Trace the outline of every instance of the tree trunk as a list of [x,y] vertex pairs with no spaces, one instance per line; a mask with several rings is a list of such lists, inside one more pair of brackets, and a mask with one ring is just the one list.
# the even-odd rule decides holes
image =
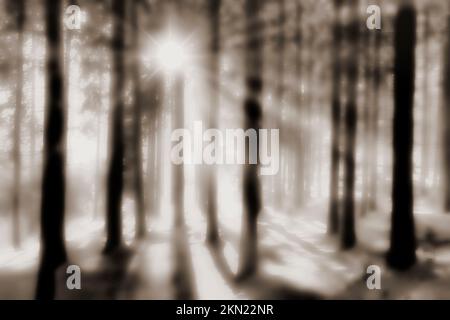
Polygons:
[[444,174],[443,178],[444,192],[444,210],[448,213],[450,213],[450,58],[450,13],[447,17],[447,41],[444,54],[444,87],[443,92],[444,96],[443,117],[443,163],[443,168]]
[[[36,74],[39,67],[38,63],[36,63],[36,57],[32,58],[31,94],[30,109],[30,123],[29,127],[30,131],[30,166],[32,174],[31,176],[32,182],[32,187],[37,188],[36,178],[38,177],[38,168],[36,158],[36,139],[37,133],[36,122],[36,102],[35,95],[37,78]],[[38,227],[39,207],[36,205],[38,201],[38,195],[34,193],[31,194],[31,198],[28,202],[27,207],[28,213],[29,211],[28,231],[36,231]],[[34,49],[37,42],[34,34],[32,40],[32,48]]]
[[429,38],[430,34],[429,9],[427,6],[424,13],[424,22],[423,45],[423,81],[422,85],[423,89],[422,112],[423,117],[422,120],[422,151],[421,174],[421,189],[425,196],[428,190],[427,181],[429,176],[430,166],[430,147],[429,143],[430,129],[430,108],[428,72],[429,70]]
[[13,244],[15,248],[19,248],[21,240],[20,230],[21,188],[20,186],[21,182],[21,130],[23,103],[22,99],[23,95],[22,91],[23,83],[23,31],[25,23],[25,0],[17,0],[10,5],[13,6],[17,34],[16,57],[16,106],[14,114],[13,146],[12,155],[14,167],[14,174],[13,197],[12,228]]
[[[303,38],[302,29],[303,11],[301,1],[296,1],[296,27],[295,34],[296,48],[295,69],[296,85],[295,89],[296,95],[296,103],[300,120],[303,116],[303,95],[301,90],[302,84],[302,46]],[[296,150],[297,154],[296,173],[296,178],[295,182],[296,192],[295,192],[298,205],[303,205],[305,194],[305,169],[304,171],[305,159],[304,144],[305,140],[304,135],[304,128],[299,125],[298,136],[298,141]]]
[[333,25],[333,30],[332,69],[332,94],[331,117],[332,136],[331,139],[331,161],[329,206],[328,221],[328,233],[333,235],[338,233],[339,227],[339,197],[340,147],[340,135],[341,101],[340,97],[341,85],[341,60],[342,32],[342,28],[339,16],[339,13],[341,9],[341,1],[335,0],[334,2],[335,16],[335,21]]
[[371,30],[375,32],[374,45],[373,83],[373,89],[371,109],[372,108],[370,123],[369,144],[370,147],[369,154],[370,163],[369,182],[370,183],[367,198],[368,203],[366,208],[371,211],[375,210],[377,207],[377,177],[378,159],[379,131],[378,127],[379,109],[379,101],[381,82],[380,50],[381,49],[382,31],[380,30]]
[[[101,132],[102,109],[102,105],[100,102],[99,104],[96,116],[96,144],[95,167],[95,188],[93,208],[94,212],[93,217],[95,218],[98,216],[100,200],[100,196],[101,184],[100,185],[102,175],[101,172],[102,171],[101,166],[100,156],[101,138],[102,130]],[[101,73],[99,73],[99,78],[101,78]]]
[[140,91],[140,76],[139,72],[140,68],[139,61],[140,52],[139,31],[138,1],[134,0],[131,5],[131,22],[133,30],[133,47],[134,53],[132,69],[134,85],[134,99],[133,140],[134,162],[133,166],[134,170],[134,187],[136,216],[136,238],[143,238],[145,235],[147,230],[143,195],[142,168],[142,148],[141,144],[142,134],[142,124],[141,120],[142,116],[142,111]]
[[[174,208],[174,219],[175,229],[182,228],[184,224],[184,165],[183,163],[180,164],[173,164],[172,179],[172,184],[173,192],[172,192]],[[178,74],[174,76],[172,84],[173,86],[173,92],[174,96],[172,106],[172,116],[173,130],[181,128],[184,128],[184,82],[183,75]],[[183,151],[183,157],[185,152]]]
[[312,124],[313,114],[313,98],[312,91],[314,79],[314,65],[316,57],[314,55],[314,34],[313,27],[309,24],[308,33],[305,43],[305,52],[307,52],[305,74],[305,102],[304,106],[305,110],[306,129],[305,144],[305,163],[306,167],[305,182],[305,195],[307,199],[311,199],[312,193],[312,186],[314,177],[313,172],[314,165],[313,152],[314,147],[312,142],[314,129]]
[[148,111],[147,152],[146,186],[146,202],[147,200],[146,209],[149,214],[159,212],[159,204],[160,200],[159,191],[160,187],[159,182],[160,173],[159,166],[161,154],[160,147],[160,136],[159,129],[162,118],[160,111],[162,96],[162,90],[161,79],[157,79],[152,87],[151,103],[152,103]]
[[[210,48],[211,53],[210,66],[211,77],[214,88],[210,91],[211,97],[211,103],[209,113],[209,128],[216,128],[217,124],[217,117],[219,102],[219,65],[220,43],[220,10],[221,0],[209,0],[210,5],[209,9],[210,17],[211,39]],[[215,166],[211,165],[207,169],[207,191],[208,195],[207,200],[207,231],[206,240],[209,245],[217,245],[219,241],[219,237],[217,211],[217,204],[216,171]]]
[[152,213],[155,207],[154,203],[155,199],[154,197],[155,187],[155,179],[156,172],[155,168],[156,158],[156,151],[157,129],[157,120],[156,113],[149,111],[147,119],[147,157],[146,180],[146,194],[145,198],[146,202],[146,209],[148,214]]
[[413,104],[415,69],[416,21],[416,13],[411,5],[403,5],[399,11],[395,23],[395,38],[394,95],[393,144],[393,179],[392,202],[393,202],[390,247],[387,257],[388,266],[401,270],[407,269],[415,263],[416,259],[415,251],[416,245],[414,226],[413,205],[412,166],[413,132]]
[[[344,169],[344,186],[341,239],[341,248],[346,249],[353,248],[356,243],[355,224],[354,220],[355,210],[354,200],[355,178],[355,153],[357,110],[357,91],[358,69],[358,62],[357,55],[349,54],[347,57],[346,74],[347,72],[347,100],[344,117],[345,133],[345,146]],[[357,7],[357,0],[354,0],[349,3],[353,12],[353,16],[348,26],[348,32],[347,36],[351,53],[356,52],[358,47],[359,33],[359,23]]]
[[46,0],[46,29],[48,45],[47,54],[47,103],[45,111],[44,156],[44,167],[42,189],[41,220],[41,258],[37,284],[36,299],[53,299],[55,291],[55,273],[58,267],[64,263],[67,259],[64,241],[65,180],[64,170],[65,164],[65,150],[66,112],[64,96],[64,87],[62,73],[61,18],[61,0]]
[[[262,89],[262,64],[261,45],[259,18],[260,2],[257,0],[246,0],[245,4],[246,12],[246,54],[245,58],[246,72],[246,96],[244,104],[245,120],[245,129],[253,129],[258,131],[261,125],[262,111],[260,100],[260,96]],[[238,279],[244,279],[253,274],[257,271],[258,261],[257,238],[257,220],[261,207],[260,183],[258,176],[259,164],[249,164],[245,164],[243,180],[243,191],[244,213],[241,235],[241,252],[239,264]],[[250,159],[250,148],[246,148],[246,159]],[[256,153],[259,154],[259,141],[257,141]]]
[[152,179],[153,183],[153,195],[152,193],[153,199],[152,208],[154,213],[159,213],[161,202],[160,196],[161,192],[162,185],[161,180],[162,174],[159,169],[162,163],[161,159],[162,159],[161,139],[159,138],[162,136],[161,129],[163,118],[161,114],[157,113],[155,121],[155,128],[154,133],[155,131],[154,144],[153,142],[154,148],[154,163],[152,167],[154,174],[154,179]]
[[362,36],[363,36],[361,43],[363,52],[362,57],[364,61],[363,73],[364,85],[364,98],[362,117],[363,126],[362,133],[363,138],[362,155],[362,186],[361,209],[361,214],[364,215],[368,212],[368,208],[370,193],[371,177],[370,172],[372,161],[371,152],[370,150],[374,147],[371,143],[372,137],[371,124],[373,109],[372,101],[373,102],[372,96],[374,95],[372,83],[372,56],[371,52],[373,49],[371,46],[371,36],[374,31],[364,27]]
[[112,9],[114,17],[113,20],[113,40],[112,44],[113,56],[113,70],[111,84],[112,82],[112,101],[113,105],[111,117],[110,130],[110,145],[109,166],[107,180],[107,200],[106,205],[107,209],[106,228],[107,241],[105,246],[104,253],[110,253],[116,250],[121,246],[122,238],[121,207],[123,186],[124,134],[123,130],[124,98],[124,33],[125,5],[123,0],[113,0]]
[[282,209],[283,199],[285,195],[285,159],[285,149],[286,141],[285,132],[283,129],[283,117],[285,106],[284,107],[285,86],[284,82],[285,74],[285,24],[286,20],[285,5],[285,0],[278,0],[278,6],[277,37],[277,68],[276,102],[279,108],[275,110],[278,120],[276,129],[280,129],[280,165],[279,172],[277,176],[277,192],[276,197],[277,201],[277,205],[280,210]]

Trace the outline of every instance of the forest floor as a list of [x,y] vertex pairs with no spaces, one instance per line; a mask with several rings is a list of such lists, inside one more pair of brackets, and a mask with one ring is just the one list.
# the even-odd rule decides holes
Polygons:
[[[409,299],[413,298],[434,299],[450,298],[450,215],[418,213],[416,220],[419,247],[417,265],[408,272],[400,273],[392,271],[385,265],[384,256],[388,246],[389,214],[373,213],[357,219],[358,246],[353,250],[340,252],[335,239],[326,236],[325,214],[321,215],[316,212],[325,212],[324,208],[306,208],[302,213],[281,215],[268,209],[263,213],[259,222],[259,238],[260,268],[258,274],[246,281],[234,281],[238,263],[240,225],[236,220],[236,215],[223,216],[220,221],[222,244],[219,248],[209,248],[204,241],[204,217],[200,214],[190,214],[186,219],[185,227],[173,231],[171,220],[153,216],[148,236],[136,245],[129,245],[110,257],[101,256],[103,225],[86,218],[71,221],[67,239],[70,262],[81,266],[82,276],[82,290],[68,291],[65,286],[65,269],[60,270],[58,277],[57,299],[169,299],[173,298],[218,299],[275,299],[288,298],[299,299],[332,298],[355,299]],[[37,239],[29,238],[21,250],[3,249],[0,253],[0,298],[5,299],[19,298],[32,299],[34,290],[38,257]],[[381,290],[369,290],[366,285],[367,269],[368,265],[377,265],[382,269]],[[131,226],[125,228],[126,243],[132,242]]]

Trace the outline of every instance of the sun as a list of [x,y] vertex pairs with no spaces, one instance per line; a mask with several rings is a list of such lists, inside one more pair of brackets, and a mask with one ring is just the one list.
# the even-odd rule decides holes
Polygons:
[[184,65],[188,62],[186,48],[184,47],[182,42],[174,37],[170,36],[157,44],[156,51],[156,61],[159,66],[164,70],[170,72],[174,72],[181,71]]
[[182,73],[189,65],[192,61],[192,49],[189,41],[189,37],[184,37],[173,32],[166,32],[155,38],[151,38],[151,40],[145,48],[144,57],[143,56],[145,63],[158,70],[169,74]]

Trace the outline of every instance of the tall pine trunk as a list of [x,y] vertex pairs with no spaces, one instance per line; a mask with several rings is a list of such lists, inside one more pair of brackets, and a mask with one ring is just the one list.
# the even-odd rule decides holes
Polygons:
[[[172,179],[172,186],[173,190],[172,194],[174,207],[174,223],[176,228],[180,228],[184,226],[184,182],[185,184],[184,175],[184,163],[179,164],[173,164]],[[174,76],[172,83],[173,87],[172,116],[172,122],[173,130],[181,128],[184,128],[184,80],[182,75],[178,74]],[[183,155],[184,157],[184,150]]]
[[162,120],[161,111],[162,90],[161,79],[157,78],[154,82],[151,93],[151,105],[147,113],[147,157],[146,180],[146,195],[144,198],[146,201],[146,209],[149,214],[159,212],[159,203],[160,199],[159,192],[160,187],[159,182],[160,172],[159,167],[161,154],[160,145],[160,132],[159,128]]
[[379,103],[381,83],[381,66],[380,64],[381,60],[380,55],[382,35],[382,30],[371,30],[375,32],[374,39],[373,78],[373,90],[371,107],[372,109],[370,122],[369,145],[370,146],[369,153],[370,166],[369,177],[369,186],[367,198],[368,203],[366,208],[371,211],[375,210],[377,207],[377,191],[378,181],[377,177],[379,141],[379,110],[380,106]]
[[141,120],[142,116],[142,110],[140,82],[140,68],[139,61],[140,52],[139,29],[138,1],[134,0],[131,4],[131,15],[130,20],[133,31],[133,64],[132,69],[134,85],[134,97],[133,140],[133,147],[134,155],[133,160],[134,176],[134,190],[136,214],[136,238],[143,238],[146,233],[146,220],[144,203],[142,178],[143,174],[142,165],[142,124]]
[[[209,0],[210,5],[209,10],[209,14],[211,34],[210,52],[211,56],[210,63],[210,69],[213,86],[211,93],[211,102],[208,121],[210,128],[216,128],[217,124],[217,117],[219,102],[219,87],[220,83],[219,78],[219,65],[220,43],[220,10],[221,0]],[[208,178],[207,179],[207,190],[208,194],[207,203],[207,243],[213,245],[217,245],[219,240],[218,222],[217,213],[217,185],[216,168],[211,165],[207,169]]]
[[112,107],[110,129],[110,145],[109,166],[107,178],[107,196],[106,207],[107,211],[106,224],[106,233],[107,239],[104,253],[110,253],[117,249],[121,246],[122,238],[121,208],[123,187],[124,151],[124,130],[123,128],[124,102],[124,33],[125,5],[123,0],[113,0],[112,6],[113,18],[113,38],[112,42],[113,58],[112,87]]
[[278,105],[276,110],[275,108],[275,114],[278,120],[276,123],[277,127],[275,128],[280,130],[280,165],[279,172],[277,176],[277,193],[276,195],[277,205],[280,210],[282,209],[283,199],[285,192],[285,156],[285,145],[286,139],[283,128],[283,117],[285,106],[284,107],[285,86],[284,82],[285,74],[285,24],[286,20],[285,5],[285,0],[278,0],[278,6],[277,35],[276,45],[277,51],[277,61],[276,102]]
[[[302,32],[303,10],[301,2],[297,0],[296,5],[295,43],[296,41],[295,66],[295,77],[296,81],[295,94],[296,105],[300,118],[303,118],[304,114],[303,109],[303,96],[301,88],[303,83],[302,82],[302,54],[303,36]],[[305,193],[305,172],[304,168],[305,162],[305,150],[304,143],[305,145],[304,128],[300,125],[298,131],[298,141],[296,150],[297,154],[295,185],[297,204],[302,205],[304,201]]]
[[372,56],[371,51],[373,50],[371,41],[372,39],[371,35],[373,31],[366,28],[364,28],[361,44],[363,52],[362,59],[364,62],[363,72],[364,86],[364,96],[365,96],[362,113],[363,126],[362,133],[363,138],[362,163],[362,186],[361,209],[361,214],[363,215],[367,213],[370,194],[371,176],[370,171],[372,160],[370,151],[374,146],[370,143],[372,139],[371,134],[371,116],[373,112],[372,99],[373,94],[372,77]]
[[443,121],[443,168],[444,174],[443,178],[444,194],[444,208],[447,213],[450,213],[450,12],[447,17],[447,41],[444,53],[444,87],[443,91],[444,95],[443,116],[442,115]]
[[14,115],[13,146],[12,154],[14,169],[13,201],[12,220],[12,228],[13,244],[16,248],[20,247],[21,237],[20,232],[21,186],[21,165],[22,161],[21,156],[21,129],[23,106],[23,55],[23,34],[25,22],[25,0],[16,0],[9,4],[12,8],[14,16],[16,30],[17,34],[16,53],[16,94],[15,99],[16,103]]
[[[354,202],[355,184],[355,153],[356,137],[357,115],[357,92],[358,70],[358,62],[357,55],[349,54],[346,61],[347,87],[347,102],[345,108],[344,118],[345,136],[344,173],[344,187],[341,238],[341,248],[346,249],[353,248],[356,243],[355,224],[355,206]],[[350,47],[350,53],[357,52],[359,37],[359,23],[357,7],[359,1],[353,0],[348,3],[351,6],[352,16],[348,26],[347,33],[348,44]]]
[[402,270],[410,267],[416,262],[416,244],[414,227],[413,204],[412,165],[413,133],[413,104],[415,71],[416,15],[414,8],[409,5],[403,5],[399,10],[395,23],[395,50],[394,83],[394,107],[393,130],[393,160],[392,217],[390,241],[390,247],[387,257],[388,265],[393,268]]
[[334,0],[335,19],[332,32],[333,36],[332,53],[332,90],[331,113],[331,144],[330,187],[328,221],[328,233],[333,235],[338,233],[339,227],[339,199],[340,145],[340,122],[342,109],[340,96],[341,94],[341,62],[342,32],[342,28],[339,15],[341,8],[341,0]]
[[423,88],[422,105],[423,118],[422,119],[422,150],[421,173],[421,190],[426,196],[427,190],[428,192],[427,181],[429,176],[430,166],[430,147],[429,143],[430,131],[430,110],[429,87],[429,54],[430,18],[430,10],[428,6],[426,6],[424,14],[423,49],[423,80],[422,84]]
[[66,114],[62,68],[61,22],[61,0],[46,0],[45,4],[46,10],[46,31],[48,44],[47,55],[47,103],[45,111],[44,156],[44,167],[42,189],[41,220],[41,258],[37,284],[36,299],[53,299],[55,292],[55,272],[67,259],[64,241],[65,180],[65,150]]
[[[246,96],[244,104],[245,122],[245,130],[253,129],[258,131],[261,125],[262,111],[260,100],[260,96],[263,84],[262,79],[262,64],[261,45],[259,18],[259,14],[261,3],[257,0],[245,0],[246,18],[246,45],[245,49],[246,83]],[[243,191],[244,213],[241,235],[241,251],[239,265],[238,278],[243,279],[253,274],[257,271],[258,261],[257,238],[257,220],[261,207],[261,203],[260,182],[258,176],[259,164],[249,164],[245,165],[243,172]],[[246,160],[250,159],[250,148],[246,148]],[[259,154],[259,141],[257,141],[256,154]]]
[[146,196],[144,198],[146,202],[146,209],[147,213],[152,213],[154,209],[154,199],[153,194],[155,191],[155,167],[157,130],[157,119],[154,113],[149,111],[147,118],[147,154],[146,173],[145,192]]

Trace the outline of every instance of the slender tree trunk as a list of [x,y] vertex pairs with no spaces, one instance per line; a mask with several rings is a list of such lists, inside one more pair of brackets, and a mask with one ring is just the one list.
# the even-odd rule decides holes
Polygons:
[[[167,148],[165,148],[164,132],[164,128],[168,122],[168,113],[163,109],[161,109],[158,115],[158,119],[156,131],[157,133],[156,139],[157,147],[158,152],[157,153],[155,165],[156,179],[155,183],[156,189],[154,193],[155,197],[156,212],[159,212],[162,205],[162,195],[164,194],[165,182],[164,184],[165,176],[163,169],[163,165],[165,157],[165,153],[164,153]],[[164,100],[167,96],[164,92],[165,85],[165,81],[161,81],[161,106],[168,104]]]
[[25,21],[25,0],[18,0],[12,5],[14,8],[17,35],[16,54],[17,52],[16,69],[16,106],[14,115],[13,146],[12,155],[14,167],[13,204],[12,227],[13,244],[15,248],[19,248],[21,241],[20,227],[21,191],[21,141],[21,129],[23,105],[22,96],[23,98],[23,43],[23,32]]
[[140,52],[139,29],[139,18],[137,5],[138,5],[137,0],[134,0],[131,5],[131,22],[133,30],[133,51],[134,49],[133,65],[134,97],[134,113],[133,140],[134,162],[133,166],[134,170],[134,189],[136,213],[136,238],[143,238],[145,235],[147,230],[144,204],[142,174],[142,148],[141,144],[142,136],[142,121],[141,123],[142,112],[140,86],[140,76],[139,71],[140,67],[139,60]]
[[[260,96],[263,84],[262,79],[262,63],[260,30],[259,21],[259,14],[261,3],[257,0],[246,0],[245,4],[246,12],[246,61],[246,97],[244,105],[245,119],[245,130],[253,129],[258,131],[261,125],[262,111],[260,100]],[[261,203],[260,184],[258,176],[259,164],[249,164],[245,164],[243,180],[243,191],[244,213],[241,237],[241,252],[239,265],[238,278],[243,279],[253,274],[257,271],[258,261],[257,238],[257,220],[261,207]],[[246,155],[246,159],[250,159],[250,148],[247,148]],[[257,141],[256,153],[259,154],[259,141]]]
[[[355,224],[354,220],[355,210],[354,200],[355,178],[355,151],[357,116],[357,91],[358,69],[358,61],[357,56],[350,54],[347,57],[347,100],[344,117],[345,131],[345,145],[344,172],[344,186],[341,239],[341,248],[346,249],[353,248],[356,243]],[[353,16],[348,26],[348,33],[347,35],[350,48],[350,52],[356,52],[358,47],[359,33],[359,23],[357,7],[358,1],[352,0],[349,4],[353,12]]]
[[[172,184],[173,192],[172,192],[174,208],[174,219],[175,227],[179,228],[184,226],[184,182],[185,184],[184,175],[184,163],[179,164],[173,164],[172,173]],[[174,95],[172,107],[172,115],[173,129],[184,128],[184,82],[183,75],[178,74],[174,78],[172,83]],[[184,157],[184,150],[183,155]]]
[[371,134],[371,116],[373,112],[372,97],[373,93],[372,78],[372,56],[371,52],[373,49],[371,46],[371,36],[373,31],[368,29],[364,25],[363,38],[361,42],[363,53],[362,58],[364,61],[363,75],[364,79],[364,99],[362,116],[363,124],[363,143],[362,179],[361,215],[367,214],[370,194],[370,189],[371,179],[370,170],[372,161],[370,149],[374,146],[370,143],[372,139]]
[[[185,275],[180,277],[182,282],[187,281],[179,287],[187,290],[180,296],[191,297],[192,295],[190,277],[184,269],[188,268],[187,260],[188,258],[188,247],[184,247],[185,242],[179,243],[175,240],[185,239],[185,204],[184,199],[185,191],[184,162],[185,150],[182,151],[183,162],[179,165],[175,164],[172,165],[172,201],[174,205],[174,232],[176,259],[180,259],[176,264],[178,269],[174,274]],[[181,70],[171,76],[170,82],[172,90],[171,105],[171,110],[172,130],[185,127],[184,110],[184,75]],[[181,29],[185,26],[183,19],[185,11],[182,1],[176,0],[171,9],[172,19],[176,19],[175,26]]]
[[156,170],[155,172],[156,150],[156,137],[157,129],[156,131],[157,123],[157,119],[154,113],[149,111],[147,119],[148,124],[147,137],[147,157],[146,180],[146,196],[144,197],[146,200],[146,209],[149,213],[153,212],[154,208],[154,200],[153,194],[155,191],[155,178]]
[[426,194],[428,189],[427,185],[427,181],[429,176],[430,158],[429,135],[430,128],[429,126],[430,112],[429,87],[428,83],[429,59],[429,35],[430,37],[429,8],[426,6],[424,14],[423,52],[423,84],[422,82],[423,90],[422,111],[423,116],[422,135],[422,152],[421,175],[421,182],[422,192]]
[[41,258],[37,284],[36,299],[53,299],[55,292],[55,272],[67,259],[64,241],[65,180],[65,148],[66,114],[63,78],[61,73],[63,57],[61,41],[61,0],[46,0],[46,28],[48,45],[47,54],[47,105],[45,111],[44,156],[44,168],[42,190],[41,221]]
[[392,200],[393,204],[390,247],[387,257],[388,265],[393,268],[402,270],[410,267],[416,262],[416,244],[414,227],[413,206],[412,163],[413,135],[413,103],[415,70],[416,20],[416,14],[413,7],[405,4],[399,10],[395,23],[395,46],[394,91],[393,148],[394,155],[393,162],[393,183]]
[[[295,69],[296,77],[296,102],[300,118],[303,118],[303,95],[301,90],[302,84],[302,46],[303,38],[302,29],[303,11],[301,1],[299,0],[296,3],[296,31],[295,29],[296,47]],[[305,173],[304,169],[305,161],[304,142],[305,144],[304,130],[303,126],[299,126],[298,135],[297,151],[296,156],[297,156],[296,171],[296,187],[297,191],[296,194],[297,204],[299,205],[303,204],[305,195]]]
[[443,92],[444,96],[443,117],[443,163],[443,168],[444,176],[443,174],[444,197],[444,210],[448,213],[450,213],[450,57],[450,14],[448,14],[447,19],[447,41],[444,53],[444,87]]
[[147,161],[145,189],[145,196],[147,216],[159,211],[159,177],[160,173],[158,168],[161,152],[159,148],[160,142],[159,135],[159,128],[161,120],[161,108],[162,90],[161,79],[157,78],[151,85],[151,91],[150,98],[151,104],[147,112]]
[[277,37],[277,70],[276,101],[278,105],[278,113],[279,119],[276,128],[280,130],[280,169],[277,178],[277,193],[276,198],[279,209],[283,209],[281,207],[283,203],[283,198],[285,194],[285,159],[285,147],[286,143],[285,131],[283,130],[284,114],[285,105],[284,107],[285,86],[284,82],[285,74],[285,24],[286,20],[285,5],[285,0],[278,0],[278,11],[279,9],[277,26],[278,30]]
[[[100,199],[101,181],[102,174],[101,173],[100,153],[101,141],[101,136],[102,132],[101,127],[102,127],[101,123],[102,117],[102,103],[99,103],[96,115],[96,149],[95,162],[96,160],[95,167],[95,182],[94,205],[93,210],[94,212],[93,217],[95,218],[98,216]],[[102,99],[101,88],[99,88],[100,92],[100,102]],[[98,75],[101,80],[102,76],[101,71]]]
[[[38,175],[36,174],[37,170],[36,152],[36,137],[37,133],[36,126],[36,102],[35,95],[37,78],[36,73],[37,73],[36,69],[39,69],[39,65],[36,61],[36,57],[33,57],[32,60],[31,93],[30,110],[30,127],[29,125],[30,133],[30,161],[31,175],[32,187],[36,188],[37,186],[35,182]],[[30,200],[27,205],[27,209],[29,213],[28,230],[29,232],[36,231],[38,224],[39,207],[37,206],[38,196],[34,193],[33,193]],[[32,48],[34,49],[37,42],[33,34],[32,41]]]
[[313,179],[314,179],[313,174],[314,163],[313,158],[313,142],[312,144],[313,137],[312,133],[314,130],[312,123],[313,115],[313,99],[312,90],[314,78],[314,61],[316,58],[314,55],[314,40],[313,29],[311,25],[309,25],[309,32],[305,46],[305,52],[307,52],[307,65],[305,69],[306,86],[305,89],[305,109],[306,131],[307,131],[305,143],[305,156],[306,160],[305,163],[306,167],[305,182],[305,195],[307,199],[311,199]]
[[341,60],[342,32],[342,28],[339,16],[341,8],[341,1],[335,0],[334,2],[335,14],[335,20],[333,25],[332,64],[332,94],[331,117],[332,136],[331,139],[331,157],[330,188],[328,222],[328,233],[333,235],[338,233],[339,227],[339,193],[340,145],[340,121],[342,109],[340,96],[341,92]]
[[121,247],[122,237],[121,208],[123,187],[124,151],[124,131],[123,127],[124,103],[124,35],[125,4],[123,0],[113,0],[112,6],[113,16],[113,41],[112,45],[113,55],[112,92],[112,108],[110,128],[110,145],[109,166],[107,180],[107,198],[106,205],[107,209],[106,226],[106,231],[107,239],[104,253],[110,253]]
[[372,30],[375,32],[374,41],[374,52],[373,81],[372,108],[370,124],[371,127],[371,131],[369,135],[370,140],[369,144],[371,147],[369,151],[370,166],[369,179],[368,202],[367,209],[372,211],[377,208],[377,180],[378,156],[379,134],[379,120],[378,122],[379,114],[379,100],[381,84],[381,76],[380,55],[382,31],[380,30]]
[[[217,117],[219,102],[219,65],[220,43],[220,10],[221,0],[209,0],[210,5],[209,9],[210,17],[211,39],[210,49],[211,53],[210,68],[211,75],[214,88],[210,91],[211,97],[211,103],[209,113],[209,127],[214,129],[217,125]],[[207,190],[208,194],[207,201],[207,233],[206,238],[208,244],[217,245],[219,241],[219,237],[217,211],[217,189],[216,168],[212,165],[207,168],[208,179],[207,177]]]

